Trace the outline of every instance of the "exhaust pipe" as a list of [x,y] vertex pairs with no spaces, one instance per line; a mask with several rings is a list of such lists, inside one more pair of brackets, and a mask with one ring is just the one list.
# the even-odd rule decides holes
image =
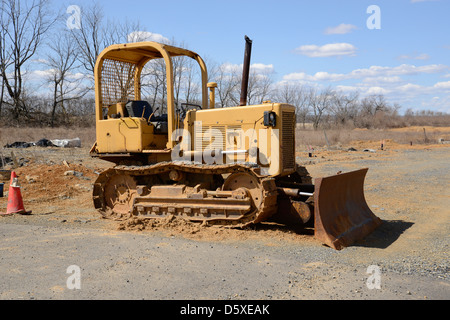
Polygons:
[[245,51],[243,67],[243,71],[241,87],[240,106],[244,106],[247,105],[247,94],[249,77],[250,61],[251,54],[252,40],[249,39],[248,36],[245,36],[246,45],[245,46]]

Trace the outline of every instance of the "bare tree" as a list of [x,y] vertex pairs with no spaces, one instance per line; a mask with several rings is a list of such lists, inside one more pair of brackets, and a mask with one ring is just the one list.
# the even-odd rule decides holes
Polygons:
[[23,85],[23,69],[26,62],[35,55],[43,40],[43,37],[50,28],[55,20],[50,17],[47,0],[35,0],[31,1],[15,0],[2,0],[0,28],[0,32],[1,62],[1,76],[7,92],[11,99],[13,119],[17,120],[21,114],[28,116],[28,112],[26,104],[22,97]]
[[305,128],[306,119],[309,112],[309,107],[310,93],[311,89],[297,83],[284,82],[277,88],[275,96],[278,101],[290,104],[296,107],[296,112],[297,120],[303,124],[303,128]]
[[50,43],[51,52],[48,56],[47,64],[50,68],[47,80],[51,85],[53,89],[50,125],[54,128],[55,117],[58,106],[67,118],[68,113],[64,105],[64,103],[70,100],[78,100],[87,93],[87,87],[82,85],[82,81],[84,77],[74,74],[72,71],[76,70],[77,65],[76,64],[79,54],[76,50],[76,44],[67,37],[59,37],[51,45]]
[[141,76],[141,89],[144,95],[152,106],[159,109],[159,114],[164,113],[167,107],[166,99],[167,93],[167,85],[166,81],[167,77],[166,72],[165,63],[163,59],[154,59],[147,63],[144,67]]
[[[186,75],[188,71],[188,61],[193,59],[186,56],[178,56],[172,58],[173,70],[173,76],[174,98],[175,104],[178,105],[181,101],[181,94],[184,90]],[[173,39],[171,45],[187,48],[187,46],[183,43],[177,45]]]
[[71,29],[71,36],[80,51],[78,58],[83,67],[93,79],[95,65],[97,57],[103,48],[103,38],[101,25],[103,18],[103,14],[102,10],[97,2],[94,2],[92,6],[82,8],[79,28],[75,28]]
[[308,103],[311,108],[312,112],[313,127],[316,131],[318,129],[324,115],[326,111],[330,109],[333,93],[331,87],[328,87],[317,93],[317,89],[313,88],[310,89],[308,95]]
[[361,102],[361,111],[365,114],[372,116],[374,116],[378,111],[382,111],[386,109],[387,105],[385,97],[381,94],[378,94],[374,95],[370,95],[364,98]]
[[295,87],[298,85],[288,82],[283,82],[277,87],[276,94],[275,96],[278,101],[289,104],[294,105],[294,103]]
[[201,79],[199,79],[199,71],[195,72],[195,67],[199,68],[194,60],[188,58],[186,65],[186,72],[184,88],[184,92],[185,100],[187,104],[193,103],[196,100],[198,100],[198,96],[200,92],[200,85]]
[[272,86],[273,80],[269,72],[259,72],[259,73],[255,71],[250,69],[249,81],[248,85],[247,96],[247,101],[249,105],[261,103],[268,98]]
[[239,87],[240,81],[239,70],[228,64],[222,64],[216,68],[213,73],[216,74],[212,81],[216,82],[218,86],[216,91],[217,93],[219,106],[223,108],[228,107],[235,105],[239,105],[239,93],[236,97],[236,91]]
[[[173,57],[173,77],[174,99],[176,104],[185,103],[194,103],[199,94],[200,88],[199,80],[200,73],[200,69],[194,60],[185,56]],[[143,70],[141,78],[141,88],[151,105],[159,109],[159,113],[163,113],[166,109],[167,85],[166,67],[163,59],[155,59],[146,64]]]
[[110,45],[120,43],[124,43],[136,41],[137,37],[129,37],[133,32],[140,31],[140,26],[138,22],[130,22],[129,20],[119,21],[105,21],[102,7],[96,2],[89,6],[85,6],[81,8],[81,14],[79,28],[74,28],[70,30],[71,37],[77,45],[79,52],[78,59],[89,77],[93,80],[95,66],[97,58],[103,49]]
[[359,93],[355,91],[348,94],[345,94],[341,92],[335,92],[332,97],[332,101],[330,110],[335,118],[335,122],[340,125],[345,125],[349,121],[355,121],[358,111]]
[[388,105],[384,96],[380,94],[370,95],[363,98],[360,102],[359,112],[358,117],[358,125],[362,127],[368,128],[373,126],[376,114],[382,111],[386,111],[388,109]]
[[[0,74],[1,80],[0,105],[0,119],[2,114],[2,109],[4,98],[5,81],[3,75],[5,73],[8,66],[11,62],[10,56],[11,52],[7,51],[5,46],[6,42],[6,29],[1,27],[0,32]],[[2,9],[0,12],[0,18],[2,22],[1,24],[2,26],[5,19],[8,20],[5,13],[3,9],[3,2],[2,4]]]

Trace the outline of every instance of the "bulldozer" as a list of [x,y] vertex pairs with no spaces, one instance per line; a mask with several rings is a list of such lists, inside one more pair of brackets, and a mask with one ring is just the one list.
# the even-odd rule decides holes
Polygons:
[[[339,250],[365,237],[381,224],[381,220],[373,214],[366,202],[363,189],[367,168],[326,177],[312,178],[305,167],[296,163],[295,144],[296,114],[295,106],[280,102],[265,101],[256,105],[247,105],[247,97],[252,41],[246,35],[240,102],[236,107],[216,108],[215,97],[216,82],[208,82],[207,66],[201,56],[190,50],[166,44],[150,41],[110,45],[99,54],[95,67],[96,141],[90,151],[91,156],[110,162],[112,166],[99,174],[93,186],[93,204],[105,219],[126,220],[134,217],[156,219],[173,216],[195,222],[223,227],[246,227],[264,222],[313,227],[315,238],[330,247]],[[199,104],[175,102],[174,85],[174,59],[182,56],[193,59],[198,67],[201,80]],[[166,86],[164,109],[159,111],[141,96],[141,82],[146,64],[157,59],[164,62]]]

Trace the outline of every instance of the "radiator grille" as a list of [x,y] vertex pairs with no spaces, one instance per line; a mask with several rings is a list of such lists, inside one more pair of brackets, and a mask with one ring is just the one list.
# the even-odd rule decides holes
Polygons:
[[289,112],[283,111],[282,114],[282,129],[281,127],[282,133],[281,141],[282,163],[283,171],[292,170],[295,168],[295,112]]
[[[200,126],[196,125],[195,130],[196,135],[195,136],[195,145],[197,151],[202,151],[206,149],[217,149],[226,150],[226,136],[225,132],[226,132],[225,126],[216,125],[210,126]],[[214,137],[215,133],[219,136]]]
[[226,142],[225,127],[223,126],[211,126],[212,133],[211,131],[210,134],[212,135],[217,134],[216,138],[212,136],[210,137],[211,147],[213,149],[218,149],[225,150],[226,148]]

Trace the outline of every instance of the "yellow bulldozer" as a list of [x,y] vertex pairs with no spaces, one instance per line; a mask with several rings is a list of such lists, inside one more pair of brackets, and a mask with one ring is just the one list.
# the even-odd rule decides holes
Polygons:
[[[92,156],[111,162],[115,165],[100,173],[94,184],[93,195],[94,206],[105,218],[123,220],[138,217],[153,219],[175,216],[189,221],[224,226],[244,227],[266,221],[297,225],[311,225],[318,240],[335,249],[341,249],[366,236],[381,224],[381,220],[372,213],[365,201],[363,187],[367,168],[327,177],[312,179],[305,167],[296,164],[295,144],[296,114],[292,105],[267,101],[257,105],[247,105],[247,92],[252,41],[246,36],[240,105],[227,108],[215,108],[215,93],[216,83],[208,82],[207,67],[202,58],[194,51],[156,42],[142,42],[112,45],[103,50],[97,58],[95,70],[96,141],[90,152]],[[174,97],[174,57],[185,56],[197,62],[201,76],[201,102],[197,105],[176,105]],[[165,65],[166,92],[163,112],[156,113],[156,108],[141,98],[141,82],[144,66],[155,59],[162,59]]]

